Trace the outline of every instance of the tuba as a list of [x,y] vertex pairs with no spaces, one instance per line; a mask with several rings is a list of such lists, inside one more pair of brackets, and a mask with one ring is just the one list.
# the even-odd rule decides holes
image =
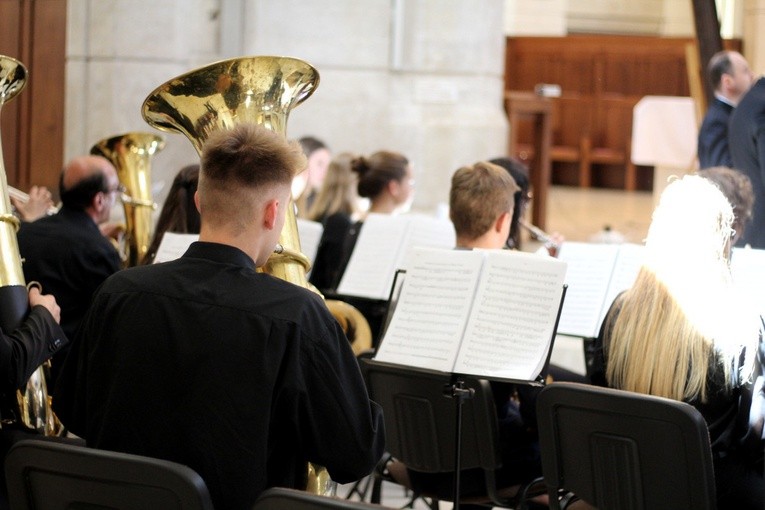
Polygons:
[[[286,137],[288,113],[312,94],[319,84],[319,75],[316,69],[302,60],[286,57],[255,56],[238,58],[216,62],[174,78],[155,89],[145,100],[142,107],[142,115],[148,124],[160,130],[183,133],[201,155],[203,144],[212,132],[222,129],[230,129],[238,123],[260,124]],[[308,283],[306,274],[310,267],[310,261],[301,251],[294,205],[291,200],[287,207],[285,223],[279,239],[279,245],[262,270],[267,273],[300,286],[316,290]],[[313,493],[331,495],[335,493],[336,485],[330,478],[325,468],[309,463],[306,490]]]
[[[0,327],[6,331],[12,331],[18,328],[28,312],[29,304],[16,233],[19,227],[19,221],[12,213],[6,174],[2,158],[2,148],[0,144]],[[17,401],[7,404],[18,421],[28,428],[47,435],[57,435],[60,427],[50,406],[47,391],[44,368],[40,366],[31,376],[23,390],[19,390],[16,395]],[[11,57],[0,55],[0,106],[15,97],[25,86],[27,79],[27,71],[24,65]]]
[[152,198],[150,161],[153,155],[164,148],[164,140],[159,136],[149,133],[132,132],[100,140],[91,148],[90,154],[106,157],[117,169],[119,181],[125,189],[121,198],[124,208],[126,227],[124,262],[129,267],[138,265],[147,252],[151,241],[153,214],[157,207]]

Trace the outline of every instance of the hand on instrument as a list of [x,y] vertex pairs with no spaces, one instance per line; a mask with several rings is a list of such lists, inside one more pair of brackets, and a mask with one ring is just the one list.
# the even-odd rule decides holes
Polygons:
[[29,290],[29,298],[30,306],[40,305],[45,307],[51,314],[57,323],[60,323],[60,308],[56,301],[54,296],[49,294],[45,295],[41,294],[40,289],[36,286],[31,286]]
[[545,247],[551,257],[557,257],[560,248],[565,239],[563,235],[559,234],[557,231],[549,235],[549,241],[545,243]]
[[108,222],[98,225],[101,232],[105,237],[110,238],[116,241],[120,241],[124,233],[125,229],[124,224]]
[[29,192],[29,201],[23,202],[12,196],[10,198],[12,203],[22,220],[28,222],[34,221],[46,215],[50,209],[54,206],[51,193],[45,186],[32,186]]

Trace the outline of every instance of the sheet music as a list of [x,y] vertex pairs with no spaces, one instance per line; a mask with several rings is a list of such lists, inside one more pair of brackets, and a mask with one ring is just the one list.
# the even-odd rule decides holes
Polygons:
[[744,301],[750,304],[756,311],[765,317],[765,250],[760,249],[742,248],[735,248],[732,250],[731,263],[731,271],[734,287]]
[[454,368],[454,372],[484,376],[514,379],[534,380],[543,369],[554,333],[554,327],[559,307],[566,270],[566,263],[559,260],[527,253],[503,251],[488,252],[462,346]]
[[568,286],[566,298],[563,308],[558,329],[558,333],[589,338],[597,336],[601,316],[620,245],[567,242],[562,244],[558,259],[569,263],[565,281]]
[[644,246],[636,244],[626,243],[620,245],[616,259],[608,290],[598,319],[595,335],[599,333],[600,327],[611,305],[617,296],[622,292],[632,287],[643,262]]
[[406,227],[407,220],[405,216],[394,216],[370,213],[365,220],[343,276],[337,290],[339,294],[364,297],[383,300],[387,298],[395,271],[401,247],[402,234]]
[[169,261],[177,259],[181,257],[192,243],[198,240],[199,234],[176,233],[172,232],[166,232],[163,236],[159,246],[153,263],[157,263]]
[[462,339],[484,258],[476,252],[455,250],[418,249],[412,251],[406,277],[395,312],[376,355],[375,360],[451,372],[456,353]]
[[316,256],[323,231],[323,225],[318,222],[297,218],[297,227],[302,253],[307,256],[312,265],[313,264]]
[[455,235],[451,222],[417,214],[393,215],[369,214],[364,222],[355,247],[345,272],[338,287],[338,293],[342,294],[383,300],[387,299],[396,270],[407,267],[407,256],[413,247],[434,247],[451,249],[456,243]]

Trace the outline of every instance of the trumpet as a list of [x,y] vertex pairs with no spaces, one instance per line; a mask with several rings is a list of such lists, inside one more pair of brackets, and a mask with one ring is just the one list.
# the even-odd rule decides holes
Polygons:
[[[13,198],[25,204],[29,202],[30,198],[29,194],[11,186],[8,186],[8,191],[9,197]],[[49,207],[46,212],[47,215],[52,215],[57,213],[60,208],[61,204],[59,203],[58,205]]]

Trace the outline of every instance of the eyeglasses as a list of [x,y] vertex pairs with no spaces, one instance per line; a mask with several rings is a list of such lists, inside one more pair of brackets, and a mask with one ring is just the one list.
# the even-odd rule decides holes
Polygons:
[[121,194],[126,192],[127,188],[123,185],[122,184],[118,184],[115,188],[109,188],[103,191],[103,193],[112,193],[116,192]]

